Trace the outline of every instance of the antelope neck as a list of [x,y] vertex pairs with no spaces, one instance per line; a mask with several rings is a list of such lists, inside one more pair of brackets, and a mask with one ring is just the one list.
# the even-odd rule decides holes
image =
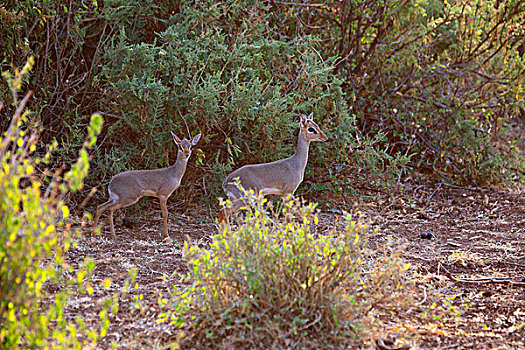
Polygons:
[[305,168],[308,160],[308,154],[310,141],[306,140],[302,132],[300,131],[297,144],[297,148],[295,153],[293,157],[298,167],[304,171]]
[[174,173],[174,174],[177,178],[181,178],[185,172],[188,160],[188,158],[184,159],[182,155],[182,152],[178,152],[177,160],[176,160],[175,164],[169,167],[170,172]]

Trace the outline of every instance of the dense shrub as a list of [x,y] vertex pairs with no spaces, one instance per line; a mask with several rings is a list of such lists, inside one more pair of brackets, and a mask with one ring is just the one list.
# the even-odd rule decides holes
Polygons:
[[131,44],[125,35],[121,34],[107,53],[104,76],[119,99],[115,109],[122,112],[110,129],[108,136],[119,139],[120,146],[105,154],[97,162],[104,173],[109,175],[133,167],[151,167],[169,164],[165,149],[170,143],[168,129],[183,133],[188,129],[193,133],[200,131],[204,133],[203,153],[193,160],[201,166],[199,171],[190,170],[185,180],[193,187],[204,187],[203,192],[213,196],[220,195],[219,186],[228,172],[246,163],[269,161],[291,155],[295,149],[297,129],[294,121],[298,113],[314,112],[314,118],[330,136],[331,141],[313,149],[305,181],[321,183],[320,188],[345,189],[349,182],[335,175],[351,161],[356,148],[363,154],[356,162],[360,168],[370,169],[381,180],[368,179],[374,185],[384,185],[397,176],[408,159],[400,154],[390,154],[372,146],[382,138],[381,134],[356,138],[354,116],[350,113],[341,88],[342,81],[333,73],[337,57],[323,58],[319,53],[323,44],[316,36],[302,36],[292,39],[282,37],[269,22],[272,8],[261,1],[229,1],[217,2],[204,1],[198,3],[180,2],[180,12],[172,17],[168,29],[159,34],[157,43]]
[[[38,57],[34,76],[26,82],[38,98],[35,107],[44,127],[41,139],[47,142],[57,139],[61,144],[53,159],[55,166],[69,165],[83,142],[82,131],[89,121],[84,117],[99,109],[106,116],[107,126],[95,152],[89,186],[104,184],[114,173],[132,168],[149,168],[167,165],[174,160],[168,128],[179,134],[203,132],[206,136],[178,194],[215,197],[226,172],[246,163],[272,160],[292,154],[296,135],[294,119],[298,112],[312,112],[331,138],[329,143],[314,146],[302,189],[357,193],[361,188],[396,190],[403,175],[415,171],[433,173],[446,180],[485,185],[505,183],[522,175],[524,161],[516,146],[516,130],[523,118],[524,5],[521,1],[445,2],[439,0],[331,1],[304,3],[259,0],[229,1],[127,1],[81,2],[36,0],[8,1],[0,9],[0,49],[3,67],[34,54]],[[0,100],[11,101],[8,88],[0,86]],[[2,131],[9,125],[0,120]],[[12,112],[9,102],[4,109]]]
[[[523,114],[523,99],[525,30],[522,24],[525,13],[525,4],[520,1],[501,1],[465,2],[430,0],[389,0],[384,2],[370,1],[329,1],[308,6],[295,6],[290,3],[276,2],[273,23],[291,39],[299,35],[318,35],[325,46],[319,51],[327,57],[339,56],[335,66],[336,75],[345,82],[341,87],[358,120],[358,130],[365,135],[373,135],[382,131],[386,136],[378,146],[388,148],[390,153],[412,154],[410,167],[422,170],[431,170],[449,181],[457,181],[488,185],[516,179],[523,166],[523,158],[515,147],[517,139],[511,128]],[[347,175],[356,170],[349,166]]]
[[[182,134],[202,131],[205,137],[204,152],[193,160],[207,170],[204,183],[214,195],[227,171],[246,162],[265,161],[292,154],[295,144],[294,115],[300,112],[314,111],[318,122],[326,129],[336,126],[330,117],[346,114],[338,81],[330,72],[332,61],[323,62],[315,52],[316,39],[310,38],[291,42],[275,39],[268,33],[267,14],[262,4],[230,1],[216,3],[204,1],[192,6],[184,1],[181,5],[181,12],[173,17],[167,30],[159,34],[158,42],[153,44],[129,44],[126,37],[121,35],[113,48],[107,54],[106,77],[119,97],[118,108],[122,114],[118,121],[113,124],[111,136],[120,136],[122,146],[100,159],[100,164],[106,164],[117,156],[120,160],[108,173],[139,166],[150,167],[168,164],[165,146],[170,145],[169,130]],[[353,126],[350,122],[347,127],[331,133],[334,138],[339,132],[348,139]],[[197,177],[190,171],[185,181],[190,182]],[[148,151],[137,153],[137,147]]]
[[326,230],[320,231],[314,204],[290,203],[289,211],[294,218],[288,225],[278,218],[279,209],[267,216],[263,207],[265,201],[252,195],[245,217],[230,225],[223,226],[213,238],[210,247],[184,246],[189,262],[188,287],[179,290],[170,312],[161,315],[161,321],[168,321],[184,327],[184,339],[179,339],[186,348],[262,349],[273,348],[344,348],[362,344],[381,329],[381,323],[372,317],[375,311],[387,308],[390,312],[406,310],[418,293],[406,278],[408,266],[399,259],[398,252],[387,244],[374,251],[367,246],[368,228],[360,221],[355,221],[348,215]]

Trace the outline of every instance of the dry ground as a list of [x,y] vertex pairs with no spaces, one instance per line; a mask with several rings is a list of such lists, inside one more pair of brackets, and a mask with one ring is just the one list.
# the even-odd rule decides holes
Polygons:
[[[424,290],[437,289],[445,295],[457,295],[453,303],[464,311],[458,318],[448,320],[441,325],[437,321],[431,325],[395,321],[385,332],[385,336],[407,339],[413,349],[525,349],[525,199],[521,193],[501,190],[468,188],[439,184],[412,186],[411,195],[385,199],[362,200],[351,207],[359,209],[379,232],[373,239],[382,240],[390,238],[406,247],[405,258],[412,264],[424,297]],[[172,285],[176,285],[180,282],[174,273],[188,270],[180,249],[184,241],[189,239],[195,244],[206,245],[216,230],[209,213],[190,209],[184,211],[174,203],[170,210],[169,232],[174,241],[172,245],[162,242],[160,212],[152,213],[150,218],[134,219],[133,224],[117,225],[117,242],[112,242],[106,226],[103,235],[95,235],[85,230],[77,248],[68,251],[68,262],[74,265],[90,255],[97,263],[92,280],[98,283],[109,277],[113,281],[111,289],[105,290],[94,282],[95,291],[92,297],[78,297],[65,313],[71,317],[80,313],[90,322],[97,321],[100,306],[97,301],[118,291],[128,276],[128,270],[135,266],[138,272],[136,283],[125,298],[121,298],[119,313],[112,318],[108,335],[99,342],[99,348],[110,348],[113,342],[123,349],[165,348],[175,339],[177,332],[173,327],[156,322],[159,295],[167,296]],[[330,226],[347,206],[338,203],[321,208],[320,225]],[[434,234],[430,241],[418,238],[421,232]]]

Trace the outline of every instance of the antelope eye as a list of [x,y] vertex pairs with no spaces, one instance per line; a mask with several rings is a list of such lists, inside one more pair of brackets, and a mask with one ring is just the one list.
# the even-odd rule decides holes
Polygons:
[[308,127],[308,132],[315,134],[317,134],[317,131],[312,127]]

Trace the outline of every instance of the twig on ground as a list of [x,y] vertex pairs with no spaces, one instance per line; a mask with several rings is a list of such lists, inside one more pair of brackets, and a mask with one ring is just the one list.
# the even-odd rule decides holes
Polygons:
[[522,275],[518,276],[493,277],[488,277],[476,279],[462,279],[455,277],[440,263],[439,268],[443,269],[444,273],[442,274],[450,279],[455,282],[464,283],[483,284],[494,283],[508,284],[517,285],[521,285],[525,286],[525,276]]
[[521,267],[525,267],[525,264],[516,263],[512,262],[504,261],[498,261],[504,264],[512,265]]
[[423,300],[417,303],[418,306],[420,306],[424,304],[426,302],[427,298],[427,292],[425,287],[423,287],[424,295],[424,296]]
[[320,7],[327,6],[324,4],[317,4],[299,3],[289,2],[285,2],[270,0],[265,0],[265,2],[269,2],[273,4],[286,5],[290,6],[309,7]]

